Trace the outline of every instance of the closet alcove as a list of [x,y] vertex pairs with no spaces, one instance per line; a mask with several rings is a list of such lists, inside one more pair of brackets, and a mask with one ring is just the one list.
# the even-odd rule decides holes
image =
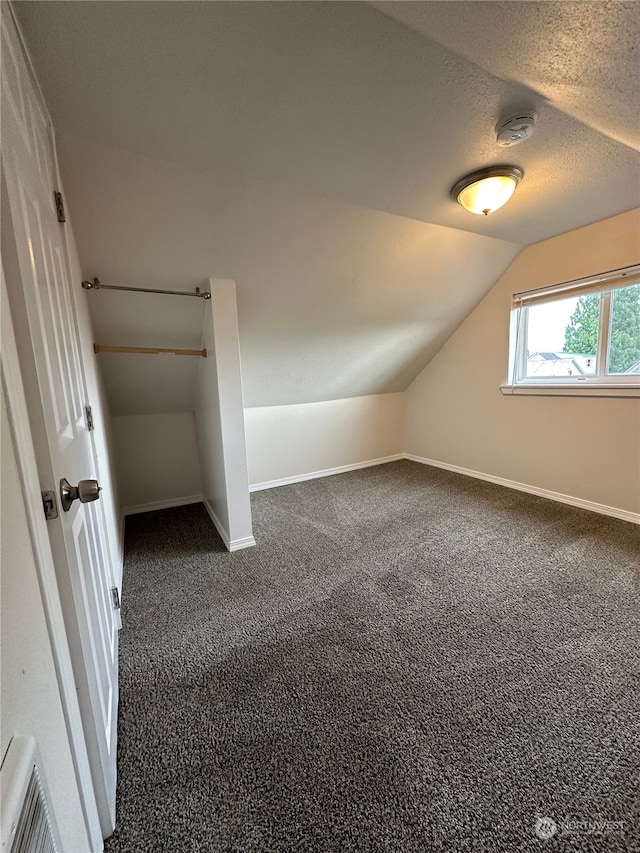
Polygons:
[[180,292],[89,281],[82,284],[90,292],[89,303],[94,333],[94,351],[110,416],[111,440],[122,515],[126,515],[202,501],[228,550],[236,550],[255,544],[252,532],[246,454],[235,280],[212,278],[203,287]]

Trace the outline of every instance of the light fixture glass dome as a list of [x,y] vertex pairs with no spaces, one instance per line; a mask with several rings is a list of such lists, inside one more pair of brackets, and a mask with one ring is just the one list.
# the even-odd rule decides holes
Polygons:
[[474,172],[459,180],[451,190],[451,196],[471,213],[487,215],[503,206],[512,195],[517,185],[523,176],[523,171],[517,167],[511,166],[496,166]]

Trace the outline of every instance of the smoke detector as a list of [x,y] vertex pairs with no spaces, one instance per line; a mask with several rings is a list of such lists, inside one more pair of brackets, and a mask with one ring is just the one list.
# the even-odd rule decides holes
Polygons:
[[536,117],[535,113],[530,113],[513,117],[501,122],[497,128],[497,142],[500,147],[509,147],[520,144],[528,139],[533,135],[535,127]]

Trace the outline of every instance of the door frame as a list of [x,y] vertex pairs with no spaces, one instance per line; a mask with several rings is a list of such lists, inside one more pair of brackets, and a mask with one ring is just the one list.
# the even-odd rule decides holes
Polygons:
[[40,495],[41,490],[17,346],[3,268],[0,267],[1,374],[29,532],[39,583],[63,711],[82,808],[85,825],[92,851],[103,851],[103,841],[77,694],[53,558]]

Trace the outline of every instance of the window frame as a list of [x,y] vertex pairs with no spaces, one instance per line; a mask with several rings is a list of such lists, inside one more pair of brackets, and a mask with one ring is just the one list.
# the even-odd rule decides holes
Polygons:
[[[513,294],[510,317],[508,381],[499,387],[503,394],[606,396],[640,397],[640,374],[606,374],[611,340],[611,312],[612,296],[615,290],[640,284],[640,264],[600,274],[589,278],[574,280]],[[558,377],[533,377],[526,374],[529,353],[527,349],[528,331],[528,308],[541,304],[584,295],[596,292],[600,297],[600,308],[597,350],[595,355],[597,373],[592,376]]]

